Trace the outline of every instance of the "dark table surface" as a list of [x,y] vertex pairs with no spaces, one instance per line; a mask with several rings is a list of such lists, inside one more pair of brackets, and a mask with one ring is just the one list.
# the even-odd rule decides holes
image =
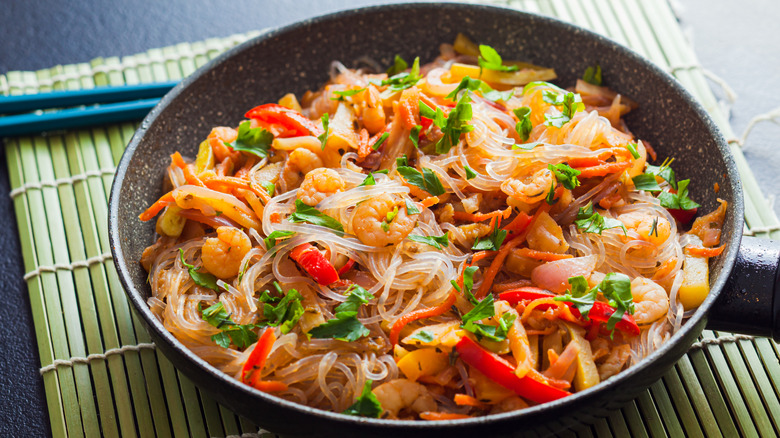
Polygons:
[[[290,23],[297,20],[349,7],[382,3],[375,0],[292,0],[262,1],[236,0],[221,2],[210,0],[133,0],[121,2],[109,2],[98,0],[63,1],[59,0],[6,0],[0,19],[0,73],[15,70],[32,70],[85,61],[101,56],[128,55],[185,41],[195,41]],[[724,0],[685,0],[672,2],[703,66],[727,81],[740,96],[732,108],[732,126],[739,137],[752,117],[777,107],[780,90],[780,46],[776,41],[776,28],[780,13],[780,2],[773,0],[743,0],[739,2]],[[13,207],[10,197],[1,195],[10,192],[5,154],[0,154],[0,255],[0,271],[5,273],[0,314],[4,329],[0,331],[0,436],[38,437],[50,435],[50,431],[28,298]],[[756,127],[748,140],[745,153],[765,194],[776,195],[780,186],[780,150],[776,147],[780,126],[765,123]],[[774,205],[775,212],[780,212],[780,205]]]

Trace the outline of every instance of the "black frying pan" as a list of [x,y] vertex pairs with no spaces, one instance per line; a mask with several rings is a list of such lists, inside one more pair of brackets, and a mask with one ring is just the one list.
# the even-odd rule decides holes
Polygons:
[[[552,19],[496,7],[456,4],[409,4],[366,8],[333,14],[271,31],[225,53],[181,83],[147,116],[125,151],[117,170],[109,205],[109,231],[114,262],[129,298],[159,349],[197,385],[226,406],[274,432],[293,435],[372,436],[478,436],[513,435],[533,431],[544,434],[601,416],[630,400],[661,377],[688,349],[705,327],[739,331],[745,333],[779,336],[780,300],[774,301],[780,255],[779,243],[743,237],[743,193],[735,165],[721,134],[699,104],[672,77],[631,51],[593,33]],[[235,126],[249,107],[275,100],[288,91],[300,96],[306,90],[318,88],[327,78],[328,66],[333,59],[354,67],[366,55],[387,66],[397,52],[407,59],[418,56],[425,62],[437,56],[439,43],[452,41],[458,32],[464,32],[476,41],[493,46],[507,58],[520,59],[556,69],[560,86],[571,86],[587,66],[600,62],[607,85],[641,103],[639,109],[629,114],[626,121],[638,138],[649,140],[661,157],[675,157],[676,174],[691,179],[692,197],[703,204],[702,212],[715,209],[717,196],[730,202],[723,235],[727,250],[711,263],[711,293],[698,310],[668,343],[640,363],[601,384],[558,401],[515,412],[466,420],[438,422],[389,421],[351,417],[306,407],[262,393],[218,371],[181,345],[152,314],[145,302],[150,292],[146,273],[138,263],[142,250],[154,240],[154,222],[140,223],[137,215],[161,195],[160,187],[169,154],[177,150],[193,157],[199,143],[215,125]]]

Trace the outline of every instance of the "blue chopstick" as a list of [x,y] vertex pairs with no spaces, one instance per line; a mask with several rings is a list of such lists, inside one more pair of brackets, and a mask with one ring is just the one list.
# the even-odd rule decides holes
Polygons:
[[38,114],[28,114],[0,117],[0,137],[16,136],[41,132],[111,123],[128,120],[141,119],[159,102],[159,98],[116,103],[84,108],[74,108]]
[[167,82],[153,83],[138,85],[103,87],[83,90],[61,91],[33,94],[9,96],[0,96],[0,114],[5,114],[22,112],[48,108],[58,108],[99,103],[121,102],[160,97],[164,95],[178,83],[176,80]]

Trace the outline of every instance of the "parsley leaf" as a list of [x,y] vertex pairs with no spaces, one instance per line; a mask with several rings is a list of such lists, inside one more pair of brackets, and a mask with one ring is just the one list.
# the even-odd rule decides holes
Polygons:
[[194,265],[188,264],[184,259],[184,251],[179,247],[180,256],[180,260],[183,265],[188,269],[188,273],[195,283],[196,285],[217,291],[219,291],[219,288],[216,282],[217,280],[215,276],[209,273],[202,273],[198,272]]
[[368,176],[358,185],[358,187],[363,186],[369,186],[376,185],[376,181],[374,175],[378,173],[386,174],[389,171],[385,169],[385,170],[373,172],[370,172]]
[[370,334],[370,331],[358,320],[356,311],[340,312],[335,315],[336,317],[325,322],[311,329],[308,334],[314,338],[331,338],[348,342],[353,342],[361,338]]
[[487,45],[479,45],[480,55],[478,61],[480,68],[484,68],[489,70],[509,72],[517,71],[518,67],[514,65],[508,66],[503,65],[503,60],[502,58],[495,49]]
[[464,165],[464,169],[466,173],[466,179],[469,180],[474,178],[477,177],[477,173],[470,167],[468,165]]
[[424,343],[429,343],[433,341],[434,337],[432,333],[428,331],[424,330],[419,330],[421,331],[417,331],[414,335],[410,337],[410,339],[414,339],[422,341]]
[[347,291],[349,294],[346,300],[340,304],[335,309],[338,315],[339,312],[357,312],[358,308],[363,304],[367,304],[371,300],[375,298],[374,294],[369,293],[366,289],[356,284],[352,284]]
[[201,318],[211,325],[223,331],[211,337],[213,341],[223,348],[229,348],[231,342],[239,349],[245,348],[257,341],[258,337],[256,333],[251,330],[257,327],[253,324],[239,325],[232,321],[222,302],[219,302],[203,310],[199,304],[198,308],[201,314]]
[[479,340],[484,337],[494,341],[500,341],[506,339],[506,335],[516,316],[508,313],[504,314],[498,321],[498,325],[481,324],[476,321],[495,316],[494,299],[492,294],[488,294],[483,300],[476,304],[473,309],[462,317],[463,323],[460,327],[475,334]]
[[277,239],[287,238],[295,234],[295,231],[281,230],[276,230],[269,234],[269,236],[263,239],[267,250],[269,250],[275,246],[277,242]]
[[399,166],[397,169],[399,173],[408,183],[417,187],[427,192],[433,196],[437,196],[442,195],[446,192],[437,175],[431,170],[427,168],[422,168],[422,172],[410,166]]
[[472,119],[472,115],[471,99],[468,94],[463,94],[458,101],[454,109],[450,111],[449,115],[445,116],[442,110],[437,106],[435,111],[423,102],[418,101],[420,115],[433,120],[433,124],[440,128],[443,134],[442,138],[438,140],[435,146],[436,153],[441,154],[446,153],[455,145],[459,142],[461,134],[472,131],[474,127],[466,123]]
[[263,316],[267,319],[266,323],[271,326],[281,326],[281,333],[289,333],[303,314],[304,309],[301,303],[302,296],[294,289],[290,289],[276,306],[266,303],[263,305]]
[[288,217],[288,220],[292,222],[305,222],[329,228],[338,232],[343,232],[344,230],[342,224],[337,220],[319,211],[315,208],[307,205],[300,200],[295,200],[295,206],[296,208],[294,213]]
[[408,158],[406,154],[404,154],[400,157],[396,158],[396,163],[397,167],[406,166],[408,166]]
[[493,294],[488,294],[485,298],[478,302],[472,310],[462,316],[463,325],[495,316],[494,299]]
[[468,76],[464,76],[455,90],[446,96],[447,99],[454,100],[461,90],[479,91],[486,100],[496,101],[500,100],[507,101],[513,96],[513,90],[501,91],[495,90],[486,83],[478,79],[472,79]]
[[556,186],[555,182],[552,182],[549,190],[545,199],[546,203],[550,205],[554,205],[557,201],[555,198],[555,192]]
[[588,233],[593,233],[602,234],[603,230],[621,227],[626,235],[627,234],[627,230],[622,222],[616,219],[606,218],[595,211],[593,204],[590,201],[584,208],[580,206],[575,223],[575,224],[579,230]]
[[416,206],[413,202],[408,199],[405,199],[406,209],[407,216],[421,213],[421,212]]
[[321,148],[324,150],[329,134],[329,115],[330,114],[326,113],[322,115],[321,119],[324,131],[322,134],[317,137],[321,144]]
[[527,141],[533,128],[532,123],[530,119],[531,109],[528,107],[521,107],[513,110],[514,113],[519,120],[515,126],[516,131],[523,141]]
[[402,72],[408,68],[408,64],[400,55],[396,54],[394,58],[394,64],[389,68],[388,68],[386,72],[388,76],[392,76]]
[[662,207],[670,209],[674,209],[691,210],[700,207],[700,205],[688,197],[688,187],[690,180],[686,179],[678,182],[678,187],[676,195],[666,191],[659,193],[658,198],[660,201]]
[[478,79],[473,79],[468,76],[464,76],[461,81],[458,85],[451,93],[446,96],[446,99],[452,100],[456,99],[459,92],[463,90],[467,90],[474,91],[479,90],[482,83],[482,81]]
[[272,183],[267,181],[262,181],[258,184],[266,190],[269,195],[269,196],[273,197],[273,196],[275,192],[275,184]]
[[415,125],[410,131],[410,135],[409,137],[412,142],[413,143],[415,148],[419,148],[419,140],[420,134],[422,127],[421,125]]
[[241,151],[249,153],[261,158],[267,157],[269,148],[274,138],[272,133],[262,128],[251,128],[251,121],[244,121],[239,126],[237,137],[235,141],[231,143],[224,143],[236,151]]
[[576,176],[581,175],[581,171],[572,168],[566,164],[562,163],[557,165],[548,164],[548,169],[551,170],[559,182],[568,190],[572,190],[581,184]]
[[608,304],[616,309],[607,322],[607,330],[613,330],[617,322],[621,320],[624,313],[627,312],[633,314],[635,311],[631,289],[631,281],[627,275],[613,272],[606,275],[603,281],[599,284],[598,289],[604,296],[608,300]]
[[659,176],[668,182],[674,189],[678,188],[676,180],[675,172],[669,167],[674,160],[673,158],[671,159],[667,158],[660,166],[647,165],[645,173],[652,174]]
[[378,150],[380,146],[384,143],[389,136],[390,134],[386,132],[382,134],[372,146],[373,151],[374,150]]
[[474,250],[493,250],[497,251],[500,247],[506,237],[508,233],[506,230],[501,229],[496,225],[490,235],[485,237],[481,238],[475,242],[472,248]]
[[530,142],[532,143],[518,144],[513,144],[512,147],[513,150],[521,149],[524,150],[532,150],[536,147],[544,143],[540,142]]
[[457,282],[458,281],[452,280],[450,281],[453,286],[457,291],[465,294],[467,298],[472,304],[477,305],[478,303],[472,292],[473,288],[473,279],[474,273],[480,269],[476,266],[469,266],[464,270],[463,277],[463,289],[462,291]]
[[637,190],[642,190],[652,192],[657,192],[661,191],[661,187],[657,184],[656,175],[647,173],[644,173],[632,178],[632,179]]
[[597,63],[593,66],[587,67],[584,73],[582,78],[584,81],[594,85],[601,86],[603,82],[602,79],[602,70],[599,64]]
[[366,88],[361,88],[357,89],[353,89],[340,91],[333,91],[332,95],[333,94],[338,97],[330,97],[331,100],[341,101],[345,101],[345,98],[355,95],[361,92],[366,90]]
[[441,236],[426,236],[410,234],[407,239],[432,246],[440,250],[444,248],[441,247],[449,247],[449,241],[448,232],[445,232],[445,234]]
[[579,311],[583,317],[587,316],[598,296],[598,287],[591,288],[590,290],[587,279],[582,276],[568,278],[568,281],[571,286],[571,291],[565,295],[554,297],[554,301],[562,301],[571,302]]
[[410,72],[401,72],[381,81],[380,85],[389,85],[388,90],[393,93],[399,91],[409,88],[415,85],[422,77],[420,74],[419,57],[416,57],[414,61]]
[[546,89],[543,93],[543,100],[556,106],[562,106],[562,113],[559,115],[553,115],[545,114],[545,120],[544,124],[547,126],[554,126],[560,129],[565,123],[569,122],[575,113],[584,106],[581,102],[581,96],[575,93],[567,92],[562,96]]
[[366,380],[362,393],[351,406],[342,413],[348,415],[378,418],[382,415],[382,408],[380,403],[377,398],[373,393],[371,389],[372,384],[372,380]]

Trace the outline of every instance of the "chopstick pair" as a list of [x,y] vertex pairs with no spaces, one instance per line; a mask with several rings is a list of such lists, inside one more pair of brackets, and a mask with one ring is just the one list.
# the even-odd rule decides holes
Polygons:
[[159,101],[161,97],[176,85],[176,81],[127,86],[103,87],[86,90],[64,91],[14,96],[0,96],[0,114],[18,113],[49,108],[62,108],[83,105],[101,104],[96,106],[69,108],[57,111],[9,115],[0,118],[0,137],[15,136],[40,132],[102,124],[143,118]]

